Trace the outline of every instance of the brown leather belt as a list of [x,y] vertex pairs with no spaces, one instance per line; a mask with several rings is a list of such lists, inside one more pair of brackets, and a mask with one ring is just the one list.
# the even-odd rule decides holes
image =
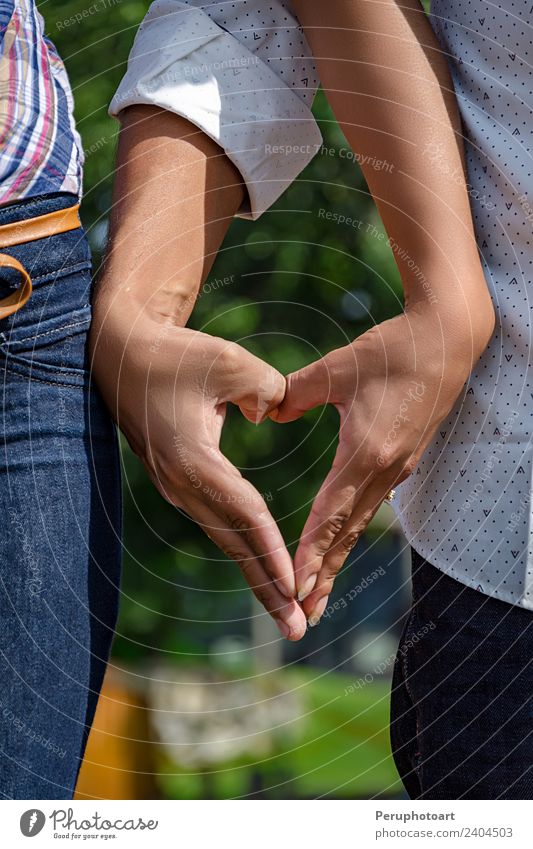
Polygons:
[[[33,218],[0,226],[0,249],[6,248],[77,229],[81,226],[79,215],[79,204],[71,207]],[[16,270],[21,275],[21,283],[18,289],[10,295],[0,300],[0,320],[14,313],[26,304],[32,293],[32,283],[30,275],[19,261],[8,255],[0,253],[0,266]]]

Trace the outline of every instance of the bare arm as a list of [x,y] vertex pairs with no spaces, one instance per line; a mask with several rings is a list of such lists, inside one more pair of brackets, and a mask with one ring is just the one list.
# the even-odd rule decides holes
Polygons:
[[[493,312],[477,252],[469,200],[464,180],[449,176],[463,174],[464,151],[460,119],[447,63],[419,0],[294,0],[293,4],[314,53],[322,83],[339,124],[358,159],[389,236],[396,247],[394,253],[402,277],[406,307],[437,297],[440,312],[448,310],[466,319],[459,329],[472,337],[474,357],[485,344],[492,327]],[[372,164],[379,159],[391,164],[391,169],[375,169]],[[422,273],[413,273],[413,262]],[[437,149],[442,159],[436,162]]]
[[243,193],[240,177],[218,146],[185,120],[156,108],[144,106],[125,110],[119,146],[109,248],[96,299],[91,333],[94,375],[112,413],[162,496],[191,515],[228,556],[237,561],[255,594],[275,620],[283,636],[296,640],[305,634],[306,619],[294,599],[295,590],[292,560],[263,498],[220,452],[219,443],[227,402],[237,403],[247,417],[254,422],[280,403],[286,390],[283,376],[236,344],[185,328],[199,287],[208,273]]
[[199,287],[207,277],[231,222],[241,203],[244,191],[239,173],[218,145],[188,121],[170,112],[151,106],[129,107],[121,113],[121,127],[114,185],[109,244],[98,295],[98,305],[109,307],[120,297],[122,306],[142,311],[156,321],[168,321],[184,327],[193,309]]
[[[294,0],[294,6],[311,44],[328,98],[350,145],[357,154],[391,242],[405,290],[405,313],[372,329],[350,344],[289,377],[285,402],[272,416],[283,422],[294,419],[318,404],[333,402],[340,414],[340,440],[335,462],[314,503],[295,556],[297,584],[309,621],[315,625],[322,615],[336,574],[389,490],[412,473],[440,422],[449,414],[473,366],[488,343],[494,327],[494,312],[478,256],[463,168],[461,125],[446,63],[419,0]],[[371,167],[377,158],[391,164],[385,171]]]

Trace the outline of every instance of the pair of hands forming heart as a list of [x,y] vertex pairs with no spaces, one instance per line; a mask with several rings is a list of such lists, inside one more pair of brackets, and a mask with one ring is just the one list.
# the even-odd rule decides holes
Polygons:
[[[444,339],[437,315],[416,307],[363,333],[355,342],[286,377],[236,344],[183,327],[157,325],[144,317],[133,320],[125,337],[123,321],[114,333],[111,327],[93,351],[93,365],[98,385],[135,453],[140,457],[159,492],[170,502],[187,512],[229,557],[237,562],[253,592],[275,621],[284,638],[300,640],[309,624],[316,625],[325,609],[334,579],[352,547],[391,488],[410,474],[442,419],[449,413],[473,365],[463,346]],[[334,463],[315,500],[293,561],[263,498],[219,450],[227,402],[237,404],[247,419],[257,423],[269,417],[281,423],[296,419],[315,406],[331,402],[340,414],[339,444]],[[147,343],[154,340],[147,357]]]

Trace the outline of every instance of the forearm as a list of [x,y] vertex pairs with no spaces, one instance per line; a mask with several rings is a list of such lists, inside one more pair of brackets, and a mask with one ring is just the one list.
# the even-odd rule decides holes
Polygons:
[[157,322],[185,325],[193,309],[199,287],[208,274],[233,217],[241,204],[243,193],[240,175],[217,144],[187,121],[172,113],[149,106],[131,107],[123,112],[114,186],[109,243],[95,304],[96,321],[119,311],[131,322],[141,315]]
[[[388,233],[404,287],[406,307],[425,308],[446,322],[450,316],[470,329],[473,347],[484,348],[493,329],[493,312],[477,250],[464,172],[461,126],[448,66],[418,0],[305,0],[294,0],[293,4],[311,44],[328,98],[351,147],[358,155],[366,179]],[[382,169],[373,166],[379,159],[387,164]]]

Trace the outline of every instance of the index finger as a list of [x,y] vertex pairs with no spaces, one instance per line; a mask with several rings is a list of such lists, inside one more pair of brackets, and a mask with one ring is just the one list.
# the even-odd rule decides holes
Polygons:
[[313,591],[325,557],[337,537],[351,517],[354,504],[365,482],[356,480],[354,472],[345,450],[339,445],[334,462],[315,499],[309,516],[304,527],[294,561],[298,597],[301,602]]
[[228,557],[236,562],[255,596],[274,620],[282,635],[289,640],[299,640],[304,636],[307,626],[305,616],[301,608],[294,599],[281,594],[266,572],[261,558],[256,556],[243,534],[224,524],[220,518],[208,506],[193,499],[188,506],[190,514],[199,524],[207,535]]
[[262,563],[263,567],[280,592],[287,598],[294,598],[296,591],[293,562],[284,542],[282,535],[263,498],[253,485],[242,477],[237,469],[220,452],[217,463],[211,461],[208,467],[199,466],[199,471],[202,482],[201,492],[195,491],[196,498],[202,500],[219,518],[223,524],[239,532]]
[[340,571],[351,551],[357,543],[370,521],[381,505],[394,484],[394,480],[390,475],[376,477],[365,487],[359,488],[359,495],[356,499],[351,517],[347,521],[331,544],[329,550],[323,558],[322,565],[312,592],[307,596],[302,607],[311,626],[319,622],[325,609],[336,577]]

